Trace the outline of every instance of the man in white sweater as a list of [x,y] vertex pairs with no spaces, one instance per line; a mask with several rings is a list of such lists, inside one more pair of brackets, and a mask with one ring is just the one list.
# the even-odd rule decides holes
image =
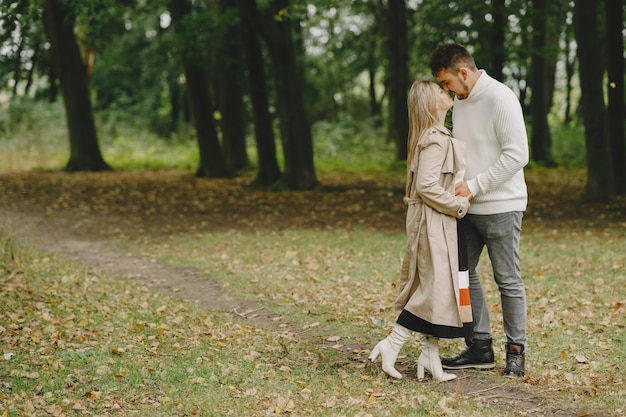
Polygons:
[[507,86],[492,78],[483,70],[478,70],[472,56],[463,46],[456,44],[442,44],[430,56],[430,69],[445,91],[455,94],[452,119],[453,136],[466,142],[466,170],[463,182],[457,185],[456,194],[470,198],[472,204],[464,221],[469,263],[470,293],[474,323],[474,335],[472,340],[466,340],[468,348],[455,358],[441,360],[444,369],[462,369],[467,368],[494,369],[495,363],[488,308],[476,270],[480,255],[486,245],[500,294],[505,334],[507,339],[505,346],[506,354],[505,376],[523,376],[525,371],[525,352],[528,348],[526,333],[526,295],[519,262],[519,244],[522,219],[527,203],[527,191],[523,170],[529,158],[527,135],[519,99]]

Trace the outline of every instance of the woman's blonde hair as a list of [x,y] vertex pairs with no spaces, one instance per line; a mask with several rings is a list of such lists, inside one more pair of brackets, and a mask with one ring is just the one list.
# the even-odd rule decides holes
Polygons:
[[425,130],[440,123],[438,119],[436,108],[437,102],[437,94],[439,87],[435,82],[431,81],[418,80],[413,83],[409,92],[407,102],[409,121],[409,132],[407,144],[408,149],[408,162],[411,163],[416,150],[419,139]]

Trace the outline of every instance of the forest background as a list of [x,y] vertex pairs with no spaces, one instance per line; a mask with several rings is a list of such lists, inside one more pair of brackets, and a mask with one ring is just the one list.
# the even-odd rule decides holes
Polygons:
[[[446,2],[396,1],[315,1],[303,3],[286,0],[260,1],[204,1],[172,0],[165,2],[93,0],[82,2],[47,1],[3,1],[0,10],[2,53],[3,117],[0,123],[3,141],[16,137],[14,130],[25,118],[40,114],[35,102],[64,103],[70,154],[64,168],[69,171],[106,170],[120,164],[116,156],[103,158],[100,147],[125,141],[121,129],[129,128],[171,143],[196,139],[198,160],[195,173],[201,177],[228,177],[255,166],[257,184],[276,188],[309,189],[318,185],[313,142],[329,136],[339,136],[323,147],[328,151],[341,138],[356,150],[370,139],[394,145],[394,153],[387,163],[405,161],[407,129],[406,92],[414,78],[432,78],[427,69],[428,56],[438,43],[456,41],[471,49],[479,66],[509,85],[519,96],[527,115],[532,162],[548,166],[582,164],[587,168],[586,198],[606,201],[626,191],[626,150],[624,130],[624,4],[618,0],[569,2],[503,0]],[[564,136],[576,137],[576,128],[584,130],[584,149],[564,149],[574,138],[554,146],[552,132],[565,130]]]
[[[344,415],[625,416],[624,402],[624,240],[626,233],[624,188],[624,4],[620,1],[308,1],[135,1],[3,0],[0,4],[0,229],[1,341],[6,360],[0,362],[0,411],[5,415],[293,415],[338,416]],[[412,343],[397,365],[407,378],[394,382],[366,361],[368,351],[394,322],[391,307],[404,240],[402,199],[406,153],[406,91],[414,78],[432,78],[425,64],[437,43],[462,42],[474,53],[478,66],[510,86],[520,97],[528,125],[531,162],[527,168],[530,202],[524,221],[522,264],[528,290],[530,349],[527,377],[518,381],[501,381],[502,350],[497,351],[499,368],[489,373],[462,372],[454,385],[415,383],[413,358],[419,354],[419,343]],[[481,265],[497,342],[503,343],[498,299],[486,261]],[[460,343],[442,344],[442,355],[457,353]]]

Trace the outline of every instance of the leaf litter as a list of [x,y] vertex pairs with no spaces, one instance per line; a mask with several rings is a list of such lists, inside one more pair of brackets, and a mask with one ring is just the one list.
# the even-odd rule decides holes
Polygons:
[[[147,288],[166,289],[179,296],[222,311],[239,311],[239,316],[254,322],[265,322],[280,332],[322,330],[321,321],[311,321],[294,330],[292,324],[254,301],[243,300],[205,279],[199,285],[195,269],[168,268],[155,262],[156,254],[146,253],[144,258],[117,253],[101,242],[126,239],[148,244],[180,234],[284,230],[303,227],[322,231],[366,228],[392,234],[402,233],[404,210],[401,200],[403,178],[345,178],[331,175],[321,178],[327,189],[307,192],[270,193],[248,187],[245,178],[233,180],[199,180],[180,172],[116,173],[78,175],[33,172],[1,175],[0,188],[3,218],[11,219],[46,250],[118,273]],[[66,389],[85,382],[72,374],[70,362],[98,355],[93,348],[101,338],[109,339],[109,355],[95,373],[112,376],[115,381],[127,381],[133,377],[124,366],[115,367],[117,360],[135,357],[140,350],[148,360],[166,351],[179,351],[198,343],[197,339],[183,340],[179,328],[185,325],[186,308],[178,306],[173,313],[168,305],[152,306],[151,290],[134,294],[129,286],[117,296],[109,295],[120,290],[105,290],[97,273],[80,276],[65,276],[32,299],[30,314],[9,313],[10,322],[21,324],[13,328],[4,325],[0,335],[12,342],[2,346],[5,351],[19,351],[19,346],[33,345],[40,360],[34,369],[22,362],[13,376],[33,380],[64,376]],[[610,334],[603,330],[619,322],[624,313],[623,300],[577,300],[576,313],[553,309],[563,304],[562,294],[535,294],[529,289],[529,302],[540,306],[538,314],[528,313],[532,333],[549,335],[549,328],[560,328],[577,319],[579,332],[589,338],[583,347],[575,343],[565,344],[554,359],[541,363],[530,363],[530,375],[522,381],[502,382],[495,372],[463,373],[454,387],[441,383],[432,388],[446,393],[436,405],[441,415],[453,414],[458,392],[528,415],[573,416],[571,406],[561,404],[566,397],[583,407],[578,415],[603,416],[603,411],[586,408],[584,404],[600,392],[623,396],[622,374],[609,372],[607,361],[593,359],[614,349]],[[597,243],[623,239],[625,227],[623,198],[612,204],[580,204],[581,174],[564,176],[547,170],[529,174],[530,207],[525,216],[525,233],[555,240],[562,232]],[[86,389],[80,401],[46,404],[45,400],[26,400],[22,412],[44,411],[50,415],[62,415],[70,410],[87,414],[97,399],[109,413],[129,407],[127,401],[95,389]],[[336,363],[350,363],[361,370],[373,337],[360,341],[330,334],[320,336],[309,332],[312,341],[319,340],[347,358]],[[565,275],[584,276],[598,268],[594,259],[581,255],[572,266],[534,265],[536,278]],[[122,331],[135,336],[135,342],[116,342],[116,307],[136,303],[147,317]],[[324,260],[286,250],[284,258],[292,267],[308,271],[310,286],[328,280],[317,275],[327,267]],[[299,402],[292,395],[265,395],[260,402],[268,414],[296,414]],[[62,284],[69,283],[83,295],[93,290],[100,298],[80,305],[85,312],[63,311]],[[364,397],[338,400],[339,392],[326,398],[321,406],[333,410],[340,401],[361,405],[391,399],[383,387],[364,392]],[[389,299],[375,291],[361,300],[349,299],[355,310],[388,312]],[[595,280],[591,287],[581,284],[574,290],[585,293],[600,285],[619,286],[624,264],[624,256],[606,260],[619,279],[612,284]],[[231,342],[215,325],[209,330],[195,323],[192,327],[213,339],[216,352]],[[26,279],[18,284],[15,274],[3,284],[8,295],[35,294]],[[142,403],[173,405],[172,397],[148,388]],[[259,397],[260,388],[229,386],[240,397]],[[162,363],[153,363],[145,370],[144,377],[167,374]],[[243,350],[244,361],[262,361],[263,350]],[[188,384],[202,386],[211,378],[195,375],[187,379]],[[419,408],[424,401],[419,397],[398,401]],[[552,341],[539,340],[535,349],[552,350]],[[225,376],[240,371],[224,363],[219,367]],[[315,292],[297,291],[303,302],[314,299]],[[310,364],[331,363],[334,359],[309,357]],[[50,352],[69,348],[73,353],[58,358]],[[322,258],[346,257],[346,253],[334,255],[321,249]],[[53,264],[49,257],[34,260],[38,266]],[[490,291],[490,300],[497,309],[497,291]],[[288,373],[293,370],[285,363],[277,371]],[[398,367],[410,373],[413,366],[401,363]],[[194,415],[197,405],[181,411]],[[227,250],[219,256],[229,260],[232,252]],[[26,397],[26,393],[14,393],[13,400]],[[276,370],[266,373],[268,379],[276,378]],[[300,398],[309,396],[306,388],[300,391]],[[502,326],[496,313],[493,326]],[[173,336],[165,347],[163,336]],[[386,328],[388,320],[374,326]],[[371,301],[381,304],[372,311]],[[550,392],[562,394],[552,400]],[[158,278],[167,273],[167,283]],[[100,315],[100,323],[94,321],[94,314]],[[248,337],[249,328],[239,329]],[[327,300],[318,294],[316,302]],[[577,367],[590,367],[583,373]],[[257,275],[267,272],[259,267]],[[207,294],[197,296],[200,288]],[[298,280],[296,269],[291,278]],[[597,320],[599,309],[603,317]]]

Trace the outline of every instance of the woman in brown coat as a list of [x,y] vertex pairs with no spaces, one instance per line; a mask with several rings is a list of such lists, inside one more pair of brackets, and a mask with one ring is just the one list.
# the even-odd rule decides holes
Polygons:
[[422,379],[426,369],[436,381],[452,380],[456,375],[444,373],[440,362],[438,344],[440,338],[468,337],[471,333],[471,307],[469,301],[469,283],[463,241],[458,239],[460,223],[456,220],[465,216],[470,204],[467,198],[454,196],[455,177],[462,176],[464,167],[461,142],[453,138],[444,124],[446,115],[453,103],[452,98],[433,81],[415,81],[409,93],[408,102],[410,129],[408,140],[408,158],[405,201],[408,205],[406,219],[407,244],[401,270],[399,293],[394,305],[400,313],[390,335],[375,346],[369,357],[373,362],[380,353],[382,360],[382,369],[391,376],[400,379],[401,375],[394,367],[399,351],[411,335],[411,331],[423,333],[422,351],[418,361],[418,378]]

